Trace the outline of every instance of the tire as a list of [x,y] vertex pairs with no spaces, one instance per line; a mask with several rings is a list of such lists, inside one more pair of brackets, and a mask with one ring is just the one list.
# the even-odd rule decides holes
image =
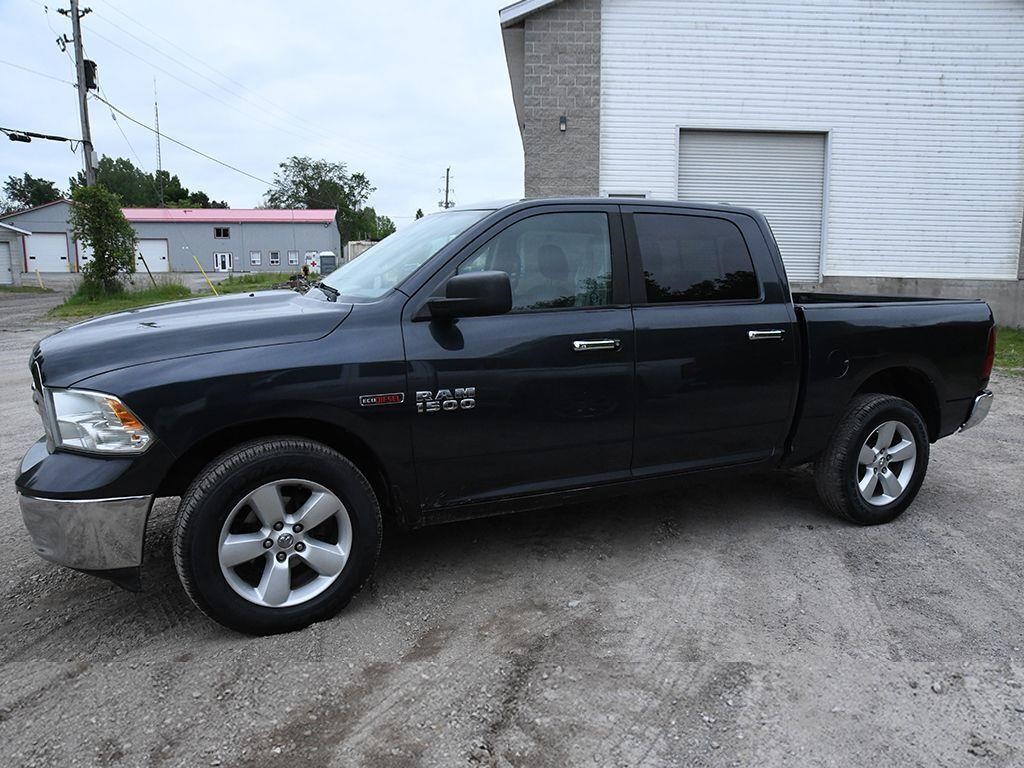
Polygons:
[[[174,562],[181,582],[192,602],[209,617],[227,627],[247,634],[262,635],[291,631],[334,616],[357,594],[372,572],[380,550],[382,529],[380,505],[367,479],[349,460],[323,444],[297,437],[278,437],[247,442],[219,456],[202,470],[181,499],[173,535]],[[311,528],[298,523],[304,519]]]
[[859,525],[877,525],[893,521],[913,502],[924,480],[929,458],[928,433],[920,412],[908,401],[889,395],[866,394],[855,396],[815,465],[815,484],[820,499],[831,512]]

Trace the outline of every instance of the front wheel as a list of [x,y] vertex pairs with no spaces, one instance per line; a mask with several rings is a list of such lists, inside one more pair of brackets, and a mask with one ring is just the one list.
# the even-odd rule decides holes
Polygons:
[[926,427],[919,411],[908,401],[889,395],[865,394],[853,399],[815,467],[816,488],[822,501],[832,512],[861,525],[875,525],[893,521],[912,503],[923,482],[929,459],[929,445]]
[[283,437],[249,442],[215,459],[198,476],[181,500],[174,535],[174,558],[179,577],[189,597],[204,613],[227,627],[251,634],[269,634],[297,629],[334,615],[355,595],[372,572],[381,544],[381,516],[378,502],[366,478],[350,461],[326,446],[306,439]]

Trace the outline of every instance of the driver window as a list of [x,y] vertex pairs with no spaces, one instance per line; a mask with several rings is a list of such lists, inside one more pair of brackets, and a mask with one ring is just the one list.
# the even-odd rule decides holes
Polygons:
[[611,257],[607,214],[594,212],[541,214],[519,221],[492,238],[461,264],[458,273],[495,270],[508,272],[512,288],[513,312],[599,306],[611,304]]

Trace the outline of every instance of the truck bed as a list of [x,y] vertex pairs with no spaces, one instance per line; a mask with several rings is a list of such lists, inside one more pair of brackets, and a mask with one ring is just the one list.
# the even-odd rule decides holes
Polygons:
[[986,382],[981,377],[992,313],[984,300],[972,300],[815,293],[793,293],[794,307],[804,340],[804,366],[800,400],[789,447],[790,460],[797,463],[811,458],[822,449],[844,407],[858,391],[886,391],[921,403],[932,441],[955,431],[965,419],[975,395]]
[[821,305],[825,304],[846,305],[886,305],[900,303],[911,303],[915,304],[930,303],[965,303],[979,301],[975,299],[953,299],[933,297],[914,297],[859,294],[847,294],[811,292],[793,292],[792,297],[795,305]]

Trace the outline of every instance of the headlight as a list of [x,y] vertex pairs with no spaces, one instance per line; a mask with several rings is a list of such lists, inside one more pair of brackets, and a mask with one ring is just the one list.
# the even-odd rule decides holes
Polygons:
[[152,435],[135,415],[116,397],[102,393],[80,390],[67,389],[63,390],[48,390],[56,432],[53,439],[55,446],[101,453],[142,453],[152,441]]

